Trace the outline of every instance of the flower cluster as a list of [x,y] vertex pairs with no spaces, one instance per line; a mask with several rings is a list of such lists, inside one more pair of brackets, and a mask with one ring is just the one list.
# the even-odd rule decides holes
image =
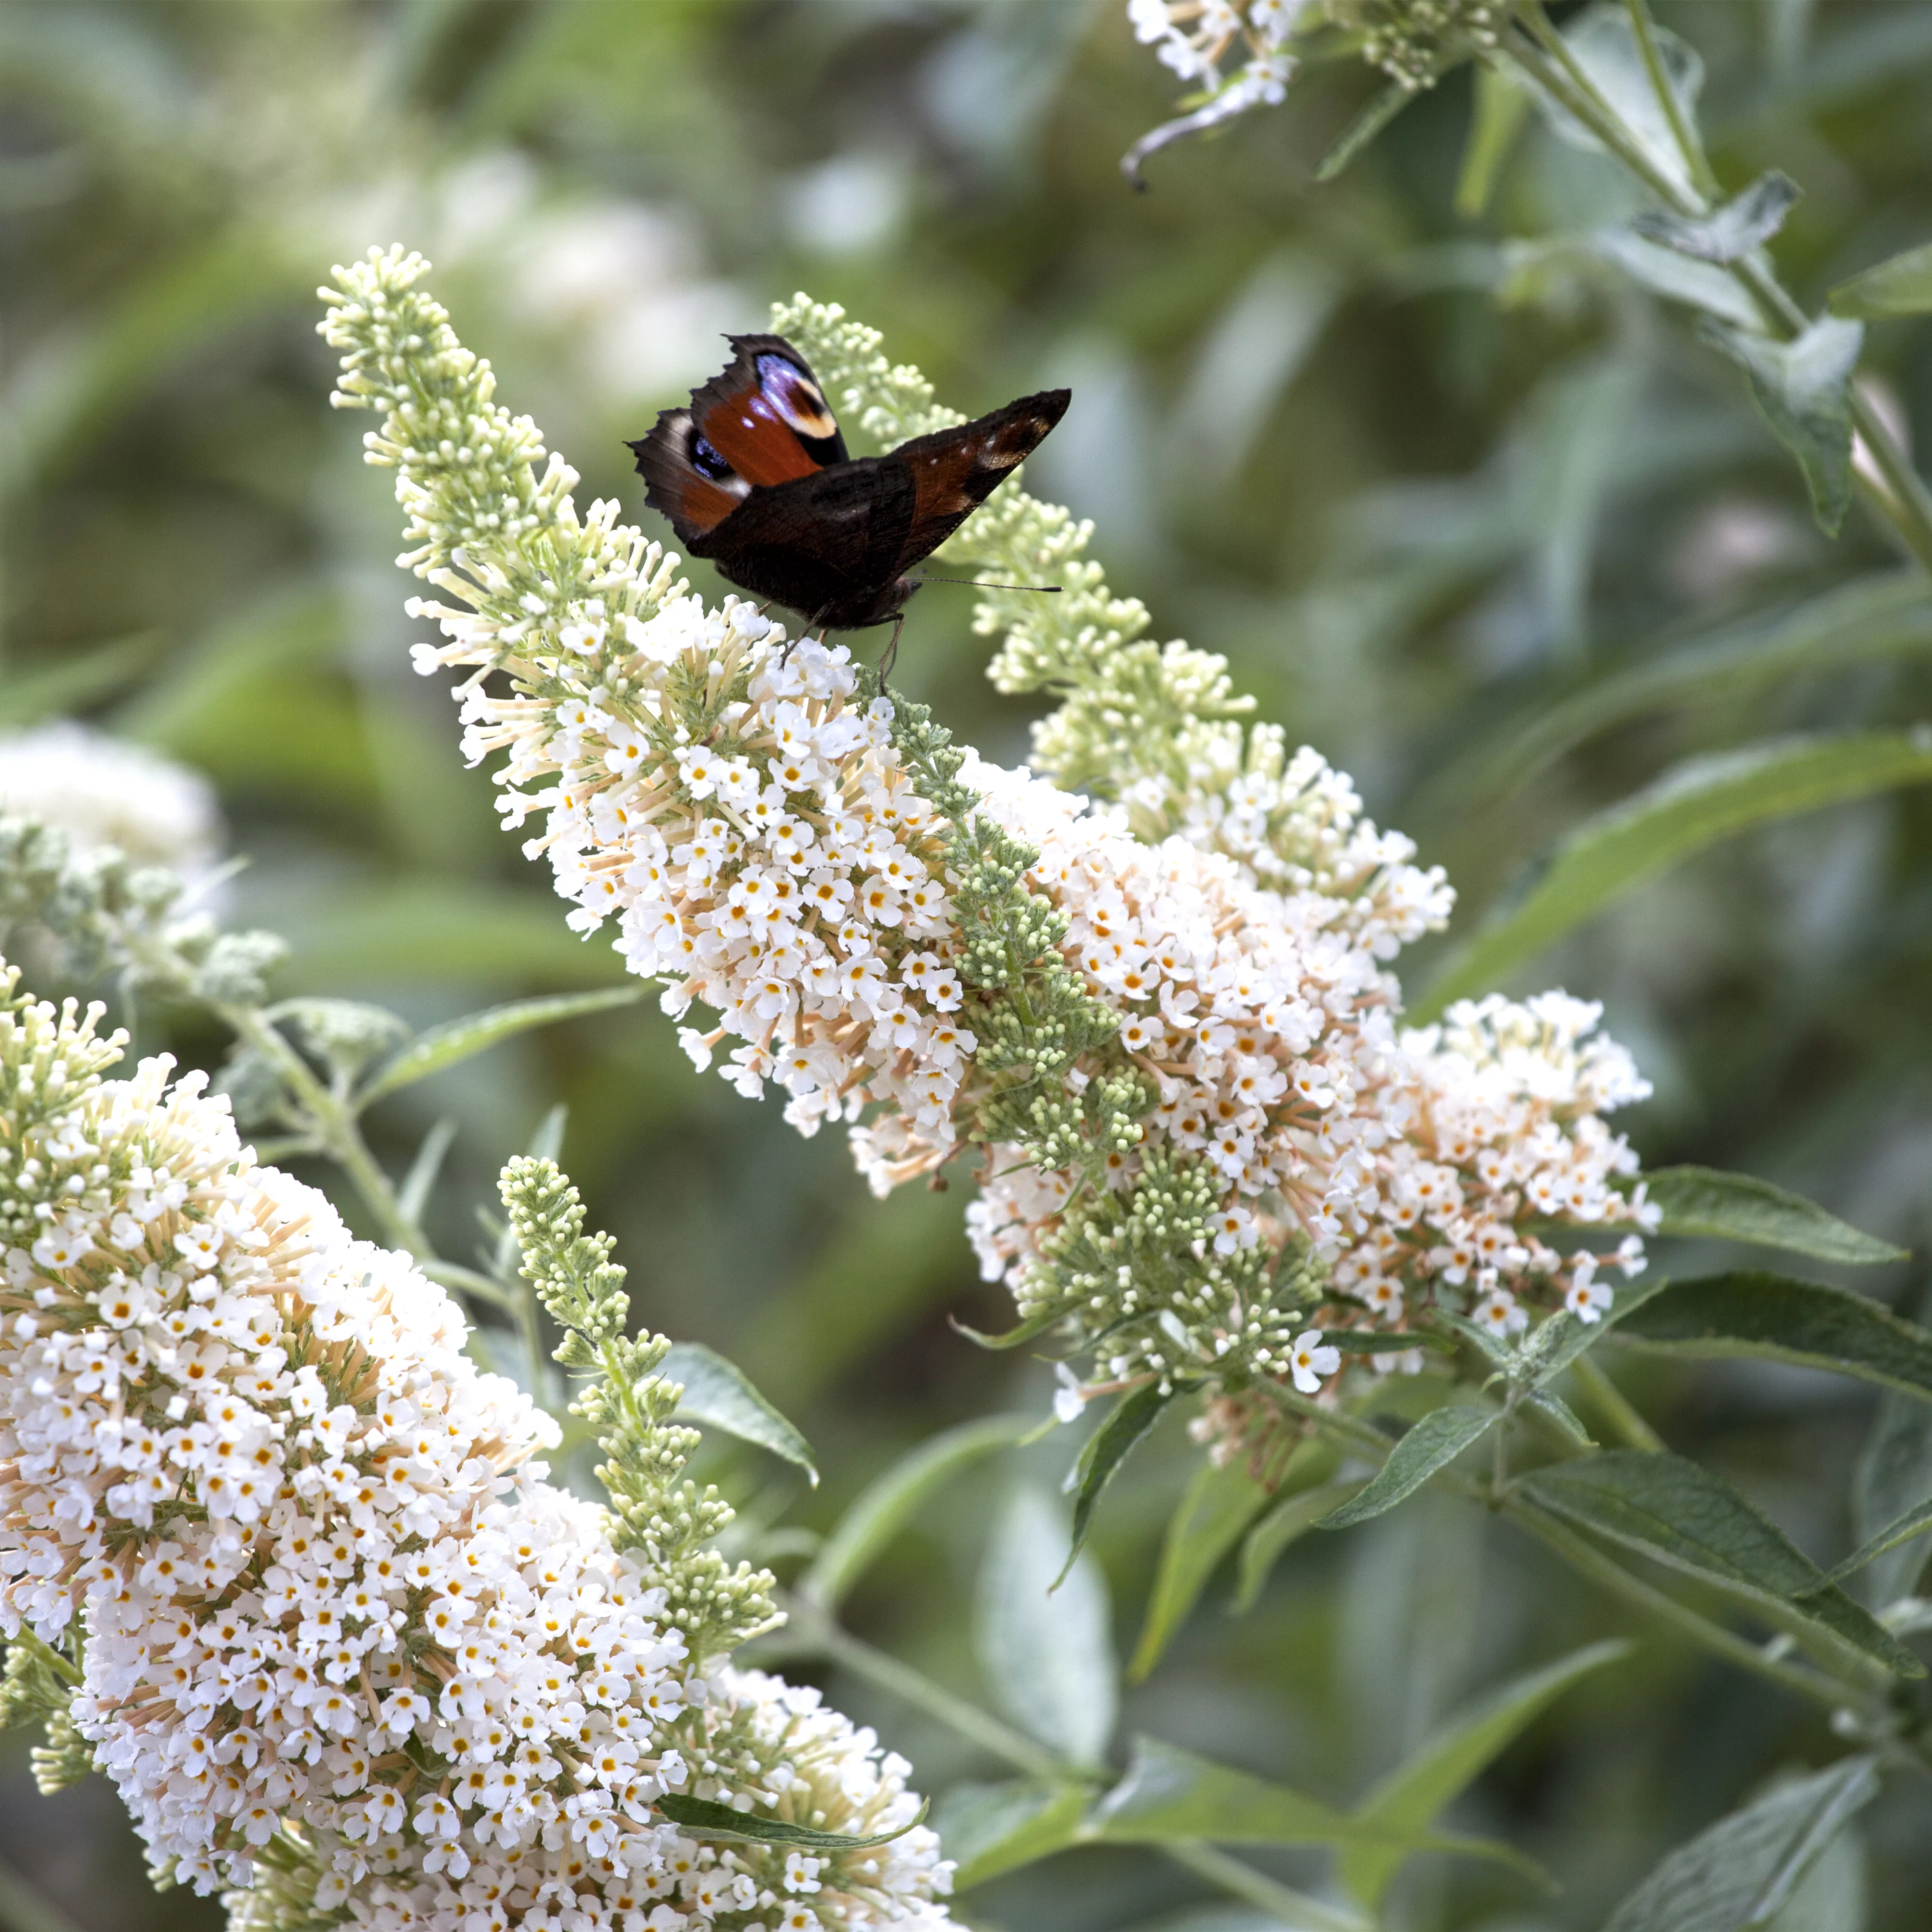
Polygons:
[[141,747],[62,720],[0,739],[0,811],[33,818],[65,833],[74,850],[87,854],[112,845],[135,863],[164,864],[190,880],[212,867],[224,842],[224,830],[213,788],[202,776]]
[[[206,1891],[228,1885],[238,1924],[266,1929],[347,1922],[375,1928],[566,1928],[776,1932],[942,1916],[928,1900],[946,1879],[928,1833],[855,1854],[836,1844],[820,1858],[672,1821],[676,1798],[876,1834],[909,1821],[902,1764],[772,1680],[733,1672],[719,1649],[744,1628],[694,1616],[676,1564],[613,1546],[604,1512],[549,1485],[538,1455],[557,1428],[508,1382],[476,1369],[455,1306],[404,1256],[351,1239],[322,1196],[253,1160],[222,1101],[155,1059],[124,1080],[103,1079],[122,1046],[86,1015],[16,997],[9,968],[0,1013],[0,1626],[43,1664],[72,1671],[68,1733],[120,1788],[160,1869]],[[9,1666],[10,1702],[46,1702],[46,1684]],[[657,1467],[672,1508],[680,1445],[663,1442]],[[756,1590],[723,1599],[761,1616]]]
[[[1280,104],[1298,64],[1288,44],[1316,28],[1330,25],[1350,34],[1364,60],[1387,75],[1402,97],[1432,86],[1449,68],[1469,55],[1494,46],[1508,14],[1506,0],[1255,0],[1244,8],[1234,0],[1127,0],[1127,16],[1138,42],[1154,46],[1162,63],[1196,89],[1190,111],[1155,128],[1132,147],[1121,164],[1130,181],[1140,185],[1139,165],[1147,157],[1175,140],[1199,134],[1257,107]],[[1378,104],[1364,125],[1372,130],[1386,118],[1387,106]],[[1233,74],[1223,73],[1223,63],[1237,50],[1246,58]]]
[[[487,375],[416,284],[423,264],[394,250],[344,271],[326,330],[346,355],[343,399],[386,410],[370,460],[394,466],[416,545],[407,560],[461,601],[411,604],[441,622],[448,642],[417,647],[422,669],[459,665],[469,755],[503,753],[506,816],[547,815],[526,850],[547,854],[580,930],[608,922],[633,970],[667,980],[674,1013],[702,1000],[718,1023],[685,1037],[700,1062],[729,1040],[725,1076],[752,1095],[776,1081],[806,1131],[836,1114],[850,1123],[861,1166],[880,1191],[980,1146],[983,1191],[969,1219],[983,1267],[1012,1284],[1028,1327],[1097,1346],[1096,1385],[1142,1379],[1306,1384],[1332,1370],[1314,1335],[1334,1325],[1402,1329],[1414,1303],[1439,1300],[1504,1334],[1558,1305],[1594,1319],[1606,1295],[1594,1246],[1559,1251],[1541,1225],[1622,1223],[1646,1211],[1618,1187],[1636,1163],[1600,1114],[1646,1090],[1622,1050],[1590,1036],[1596,1009],[1562,998],[1459,1008],[1442,1028],[1404,1036],[1390,959],[1447,916],[1449,892],[1403,838],[1373,827],[1347,780],[1267,727],[1242,728],[1220,662],[1176,644],[1116,654],[1044,629],[1028,645],[1042,677],[1071,684],[1082,723],[1046,728],[1083,769],[1099,761],[1108,706],[1138,694],[1116,796],[1091,799],[949,748],[916,706],[870,702],[844,650],[783,635],[739,602],[708,614],[673,580],[670,565],[602,503],[578,523],[561,464],[536,480],[535,430],[494,404]],[[871,334],[800,300],[775,319],[816,357],[830,338],[828,394],[862,423],[898,434],[942,417],[916,370],[886,369]],[[1064,516],[1021,496],[986,506],[994,546],[1084,544]],[[1113,603],[1096,571],[1076,586],[1088,602]]]

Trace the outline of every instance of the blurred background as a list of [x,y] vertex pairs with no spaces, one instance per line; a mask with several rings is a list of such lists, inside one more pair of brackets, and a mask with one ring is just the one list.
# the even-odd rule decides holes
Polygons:
[[[1353,64],[1305,75],[1286,106],[1156,157],[1136,196],[1117,158],[1172,107],[1172,85],[1107,0],[8,0],[0,5],[0,729],[78,718],[205,773],[243,870],[225,886],[226,918],[291,940],[278,991],[354,995],[426,1024],[506,997],[616,983],[615,956],[569,936],[545,878],[496,828],[484,775],[463,769],[445,692],[411,674],[390,478],[361,464],[362,418],[332,413],[314,289],[333,261],[398,238],[428,254],[459,330],[584,478],[652,524],[623,447],[795,288],[844,304],[969,411],[1051,383],[1076,398],[1028,481],[1096,520],[1096,552],[1168,634],[1226,653],[1261,709],[1356,776],[1371,811],[1450,870],[1464,931],[1554,836],[1684,758],[1796,728],[1915,722],[1932,710],[1925,643],[1610,710],[1586,734],[1542,729],[1558,702],[1898,560],[1858,511],[1832,542],[1729,366],[1581,242],[1633,206],[1608,165],[1528,128],[1476,217],[1453,205],[1471,106],[1466,71],[1418,101],[1340,181],[1316,186],[1313,168],[1372,87]],[[947,1324],[1006,1326],[1004,1298],[976,1281],[959,1224],[964,1190],[869,1199],[836,1135],[808,1142],[688,1066],[650,1002],[504,1044],[373,1116],[383,1158],[399,1170],[440,1115],[460,1130],[430,1219],[443,1253],[467,1260],[500,1163],[566,1102],[564,1160],[631,1268],[634,1306],[652,1325],[729,1354],[806,1432],[826,1476],[812,1493],[748,1450],[706,1452],[752,1519],[818,1528],[898,1453],[951,1422],[1001,1407],[1046,1408],[1044,1367],[974,1350]],[[1910,790],[1732,841],[1620,902],[1524,978],[1602,1000],[1657,1088],[1627,1123],[1646,1160],[1742,1168],[1801,1190],[1871,1230],[1923,1248],[1932,1139],[1932,797]],[[1532,1548],[1444,1500],[1292,1550],[1256,1610],[1233,1621],[1219,1580],[1121,1721],[1345,1800],[1497,1676],[1623,1626]],[[1559,1878],[1553,1898],[1485,1865],[1419,1866],[1392,1923],[1509,1932],[1592,1928],[1663,1850],[1736,1804],[1780,1759],[1825,1753],[1820,1719],[1663,1640],[1571,1694],[1484,1779],[1456,1822],[1521,1844]],[[1802,298],[1932,232],[1932,8],[1909,0],[1660,0],[1706,61],[1705,123],[1728,185],[1778,165],[1806,190],[1776,252]],[[1844,1553],[1845,1488],[1874,1405],[1856,1385],[1795,1371],[1631,1364],[1621,1373],[1672,1442],[1739,1480],[1815,1557]],[[182,1932],[220,1922],[212,1903],[154,1893],[105,1782],[39,1798],[17,1734],[0,1742],[0,1924],[12,1932]],[[990,1525],[1066,1467],[1060,1438],[961,1482],[865,1585],[854,1626],[967,1694],[999,1702],[974,1608]],[[1170,1924],[1204,1902],[1184,1873],[1129,1852],[1088,1850],[997,1881],[962,1901],[970,1923],[1042,1932]],[[897,676],[994,758],[1022,758],[1030,712],[984,684],[968,592],[936,587],[915,605]],[[1162,1526],[1198,1454],[1174,1424],[1112,1491],[1097,1544],[1121,1653],[1134,1642]],[[1866,1816],[1862,1841],[1874,1932],[1932,1924],[1932,1848],[1920,1794],[1894,1792]],[[1874,330],[1879,399],[1921,448],[1932,443],[1932,321]],[[836,1676],[829,1687],[940,1790],[988,1767],[923,1719]],[[140,1043],[215,1065],[226,1043],[187,1014],[144,1013]],[[1922,1277],[1907,1267],[1877,1288],[1909,1305]]]

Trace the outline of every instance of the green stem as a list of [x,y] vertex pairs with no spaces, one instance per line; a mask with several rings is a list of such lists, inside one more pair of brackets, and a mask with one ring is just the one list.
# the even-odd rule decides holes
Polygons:
[[1600,1366],[1584,1354],[1571,1364],[1572,1372],[1600,1418],[1626,1447],[1652,1453],[1663,1451],[1667,1445]]
[[1499,1507],[1504,1514],[1583,1576],[1676,1630],[1701,1647],[1786,1689],[1833,1711],[1864,1700],[1864,1691],[1810,1666],[1787,1664],[1766,1654],[1762,1648],[1646,1582],[1600,1551],[1586,1539],[1517,1496],[1503,1499]]
[[[1660,170],[1604,98],[1542,11],[1540,0],[1522,0],[1516,17],[1521,32],[1508,37],[1493,58],[1498,67],[1513,62],[1583,124],[1667,207],[1682,216],[1694,217],[1706,212],[1702,197]],[[1854,425],[1885,482],[1882,488],[1863,475],[1857,478],[1862,499],[1923,568],[1932,573],[1932,492],[1854,384],[1850,399]],[[1764,262],[1748,256],[1726,266],[1726,272],[1750,296],[1773,335],[1784,340],[1802,332],[1812,321]],[[1675,97],[1664,81],[1658,92],[1676,131],[1678,119]],[[1641,0],[1627,0],[1636,16],[1642,12]]]
[[852,1635],[830,1617],[796,1598],[784,1601],[792,1633],[804,1646],[905,1702],[1028,1776],[1056,1780],[1093,1774],[1090,1768],[1076,1771],[1053,1751],[927,1677],[915,1668]]
[[1254,1906],[1294,1932],[1372,1932],[1372,1921],[1323,1903],[1277,1882],[1209,1844],[1184,1841],[1160,1847],[1171,1860]]
[[[811,1604],[794,1597],[786,1600],[791,1634],[802,1650],[822,1655],[936,1720],[959,1736],[1029,1776],[1064,1782],[1094,1779],[1096,1768],[1076,1766],[893,1657],[851,1634]],[[1210,1845],[1186,1841],[1157,1847],[1168,1859],[1300,1932],[1374,1932],[1370,1922],[1301,1894]]]
[[1720,200],[1723,192],[1694,126],[1687,120],[1675,88],[1670,85],[1646,0],[1626,0],[1626,9],[1654,94],[1695,187],[1707,200]]

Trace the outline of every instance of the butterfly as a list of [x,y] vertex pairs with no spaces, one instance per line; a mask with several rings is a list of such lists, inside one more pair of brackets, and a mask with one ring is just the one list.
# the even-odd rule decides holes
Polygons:
[[881,662],[881,680],[896,652],[904,605],[922,580],[904,574],[940,544],[1054,428],[1071,400],[1065,388],[1024,397],[972,422],[910,440],[883,456],[851,458],[821,387],[800,351],[777,334],[730,335],[734,359],[720,374],[693,392],[688,407],[664,410],[646,437],[631,442],[650,506],[665,515],[689,553],[710,560],[730,583],[800,614],[808,629],[859,629],[893,622],[893,637]]

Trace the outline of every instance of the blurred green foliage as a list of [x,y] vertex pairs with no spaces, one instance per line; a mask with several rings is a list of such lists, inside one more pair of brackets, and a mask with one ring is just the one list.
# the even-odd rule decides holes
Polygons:
[[[1689,758],[1802,730],[1900,730],[1932,714],[1932,624],[1883,529],[1855,509],[1834,542],[1812,527],[1803,482],[1724,361],[1590,242],[1636,206],[1611,166],[1494,109],[1472,170],[1468,71],[1418,100],[1338,182],[1316,187],[1314,165],[1372,90],[1352,64],[1306,76],[1286,107],[1156,158],[1144,197],[1123,187],[1116,158],[1170,108],[1168,85],[1108,0],[8,0],[0,4],[0,721],[80,714],[208,771],[250,866],[230,886],[233,916],[294,942],[277,991],[373,998],[424,1025],[502,998],[616,984],[613,956],[578,941],[460,760],[446,698],[410,674],[389,491],[359,464],[358,424],[329,416],[312,290],[332,260],[398,238],[429,254],[461,331],[598,494],[642,505],[622,443],[714,367],[714,338],[801,285],[878,326],[962,407],[1065,382],[1074,410],[1029,469],[1033,488],[1094,517],[1109,573],[1344,769],[1463,892],[1456,932],[1408,968],[1412,991],[1562,835]],[[723,1350],[804,1430],[824,1486],[745,1450],[706,1452],[750,1520],[824,1526],[901,1450],[963,1418],[1046,1406],[1039,1365],[974,1351],[946,1325],[1006,1326],[1001,1298],[974,1280],[953,1196],[868,1198],[834,1136],[808,1142],[689,1070],[649,1001],[520,1036],[382,1104],[371,1126],[395,1172],[440,1117],[458,1125],[430,1225],[444,1253],[466,1257],[499,1164],[567,1102],[564,1152],[652,1327]],[[1603,999],[1658,1090],[1634,1126],[1648,1165],[1688,1160],[1762,1174],[1922,1252],[1932,1235],[1932,795],[1920,787],[1741,833],[1606,905],[1521,978]],[[1120,1723],[1348,1803],[1481,1688],[1622,1627],[1536,1547],[1432,1493],[1362,1531],[1292,1542],[1254,1610],[1230,1622],[1227,1561]],[[1817,1714],[1664,1640],[1568,1690],[1478,1784],[1454,1822],[1530,1851],[1563,1888],[1546,1899],[1503,1866],[1424,1859],[1398,1881],[1393,1924],[1516,1931],[1594,1927],[1658,1856],[1828,1741]],[[1904,0],[1684,0],[1658,10],[1705,58],[1704,124],[1727,188],[1778,166],[1804,189],[1775,253],[1804,302],[1932,232],[1932,8]],[[1874,1406],[1870,1390],[1804,1370],[1739,1362],[1634,1368],[1629,1381],[1673,1445],[1730,1474],[1827,1566],[1857,1540],[1840,1499]],[[916,1514],[850,1600],[854,1628],[994,1708],[1016,1708],[975,1580],[989,1541],[1038,1535],[1068,1452],[1060,1438],[976,1463]],[[35,1796],[20,1742],[0,1791],[0,1922],[16,1932],[126,1932],[214,1923],[212,1906],[150,1892],[109,1788]],[[1150,1852],[1095,1846],[994,1880],[962,1906],[973,1923],[1074,1932],[1149,1924],[1210,1896]],[[1130,1654],[1194,1454],[1171,1422],[1111,1490],[1078,1602]],[[1873,1932],[1932,1923],[1923,1800],[1888,1792],[1775,1922],[1808,1932],[1868,1886]],[[914,608],[898,677],[992,757],[1024,756],[1025,715],[985,687],[965,596],[937,587]],[[1906,440],[1932,445],[1932,320],[1875,322],[1865,364]],[[833,1691],[914,1759],[926,1790],[1004,1774],[926,1719],[842,1675]],[[226,1043],[178,1016],[166,1045],[212,1064]],[[1264,1922],[1223,1903],[1186,1922],[1238,1932]],[[1891,1269],[1882,1292],[1914,1306],[1924,1269]],[[1305,1883],[1307,1854],[1258,1852],[1255,1862]]]

